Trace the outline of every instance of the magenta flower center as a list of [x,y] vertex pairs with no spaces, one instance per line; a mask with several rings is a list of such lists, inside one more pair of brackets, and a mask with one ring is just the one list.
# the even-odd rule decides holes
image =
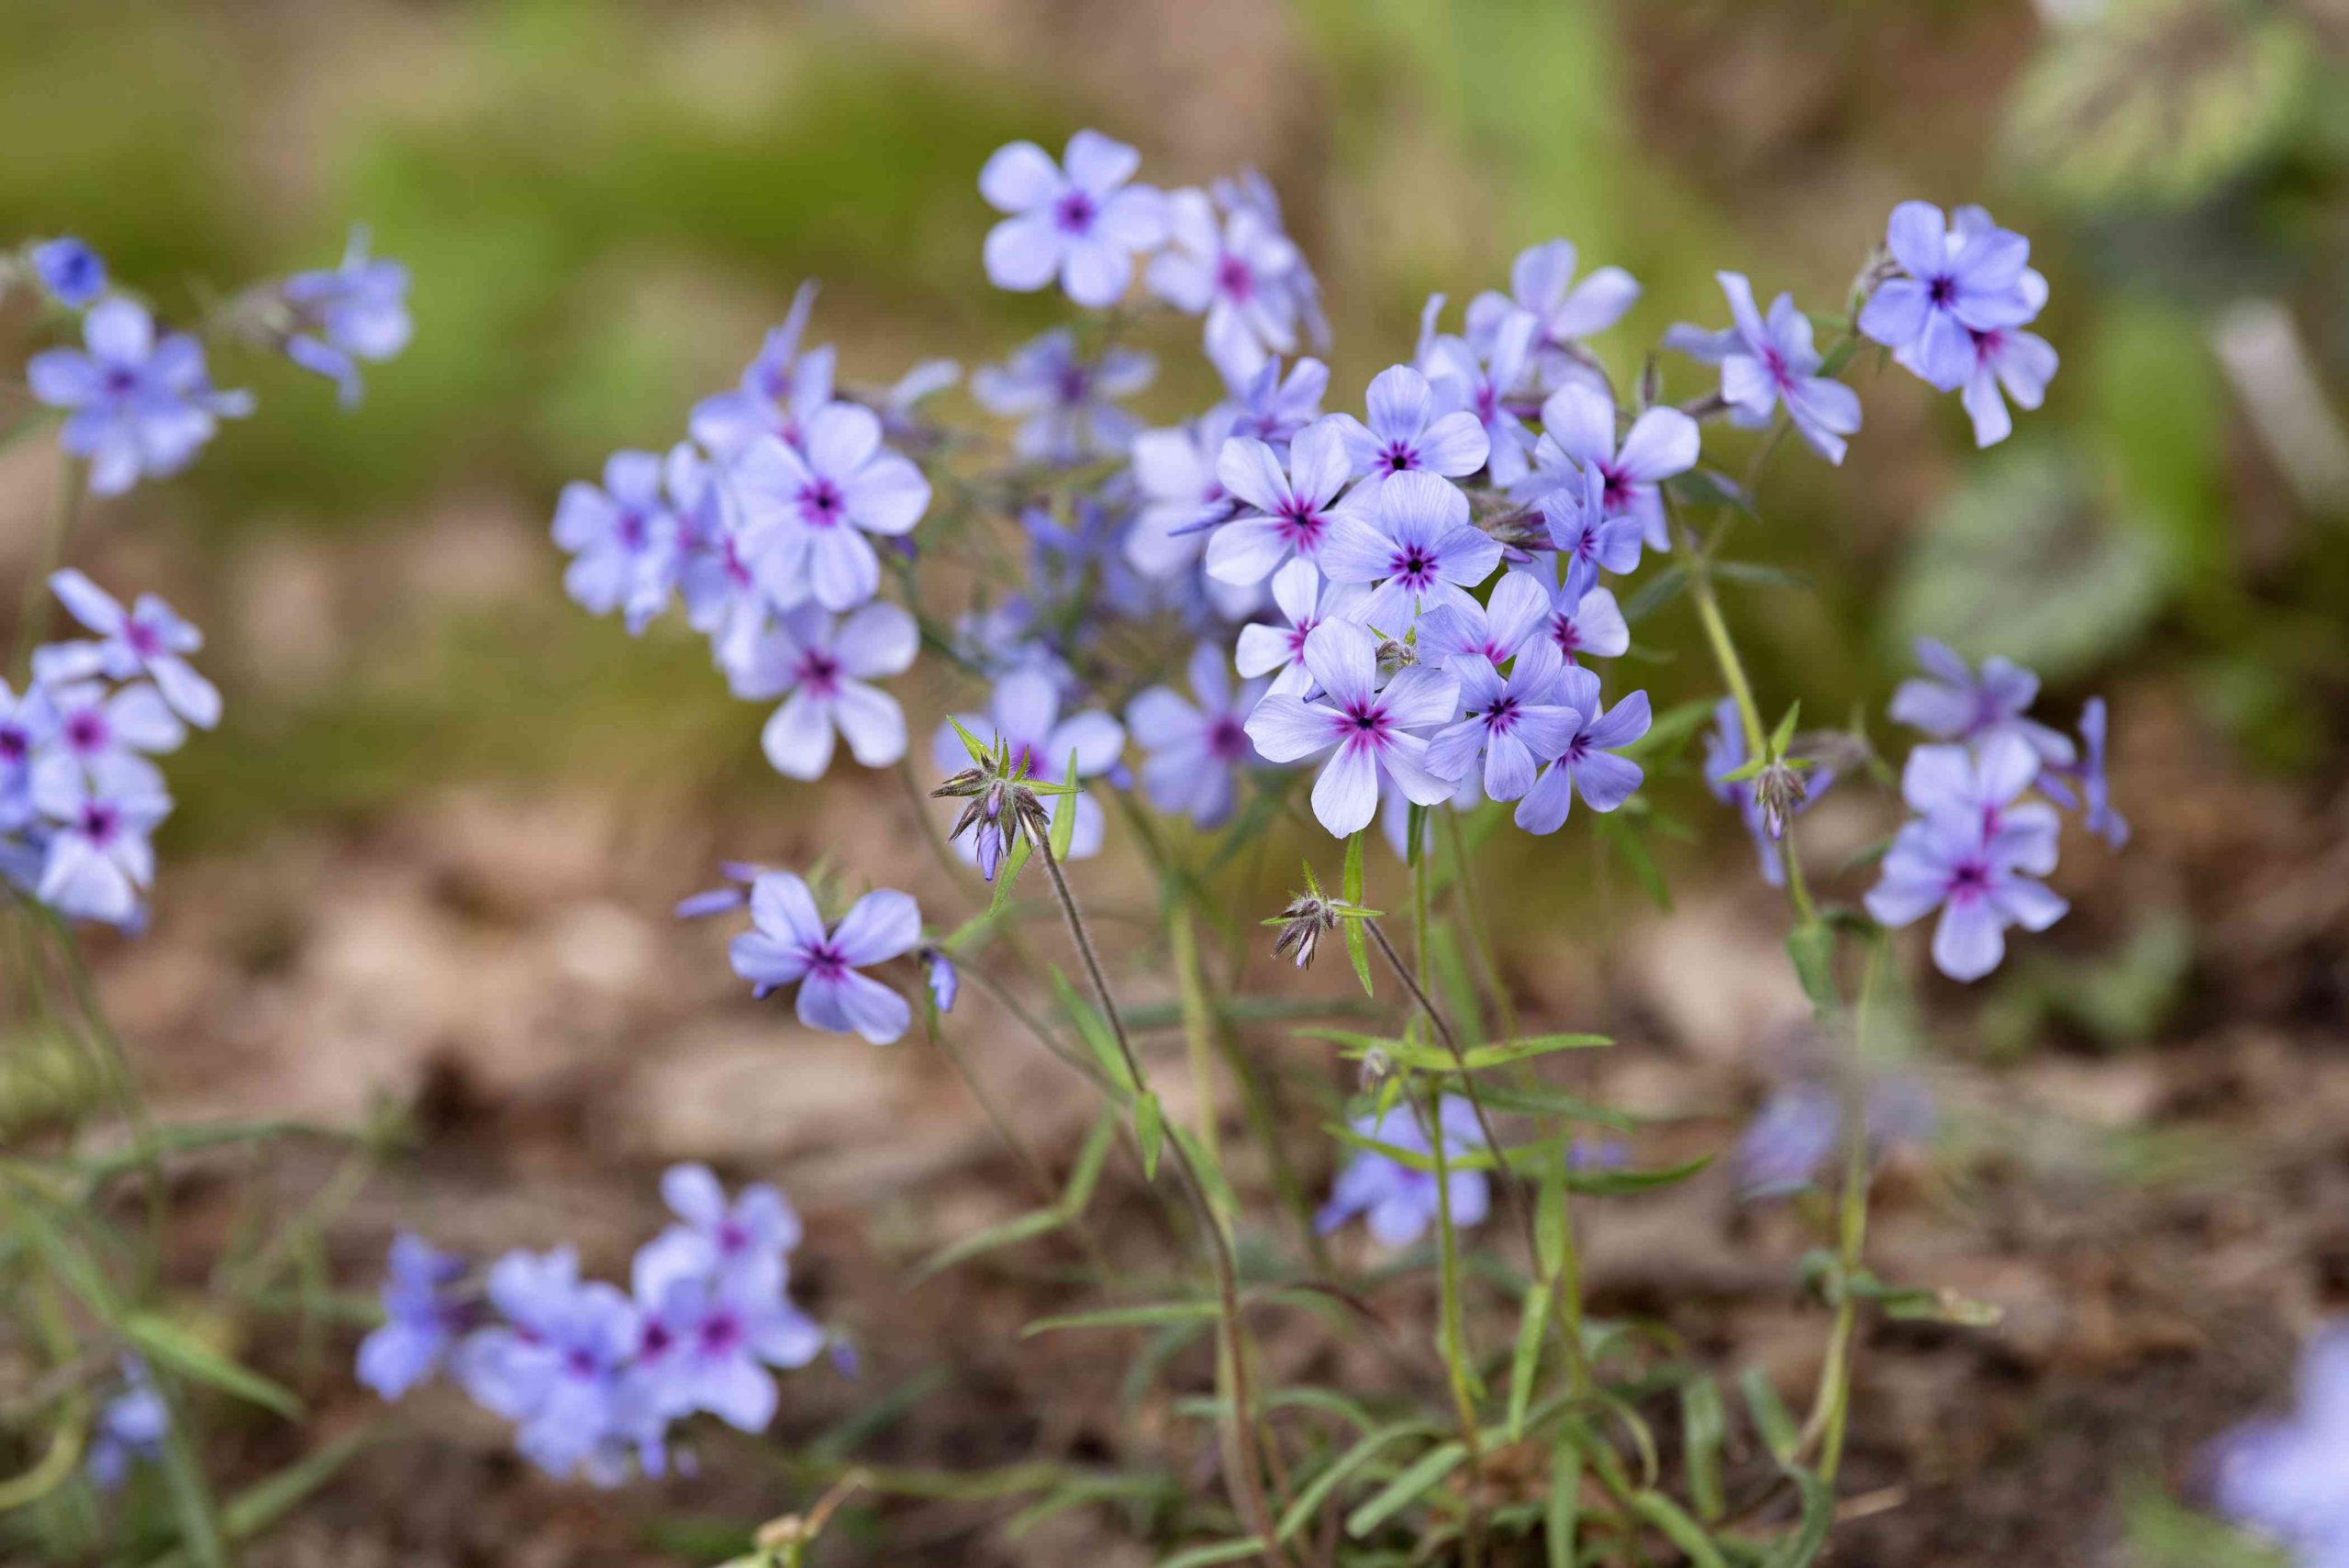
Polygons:
[[1384,462],[1391,473],[1410,472],[1418,466],[1418,454],[1408,443],[1399,440],[1395,440],[1387,443],[1380,461]]
[[1230,762],[1244,759],[1249,751],[1251,744],[1241,723],[1233,717],[1228,714],[1217,717],[1208,727],[1206,739],[1209,754],[1222,762]]
[[1055,225],[1063,233],[1081,236],[1089,232],[1097,215],[1097,210],[1090,196],[1081,190],[1070,190],[1054,204],[1053,214]]
[[1217,267],[1216,287],[1221,295],[1236,303],[1244,303],[1252,295],[1254,285],[1252,271],[1244,261],[1233,255],[1226,254],[1220,258]]
[[125,628],[125,637],[132,651],[143,660],[151,660],[164,651],[160,633],[148,624],[135,619],[128,622]]
[[103,717],[94,711],[85,710],[71,716],[63,728],[69,748],[83,753],[93,753],[105,750],[109,738],[109,728]]
[[80,833],[93,843],[102,847],[113,840],[119,828],[119,816],[116,807],[106,802],[93,801],[84,803],[80,809],[77,825]]
[[803,520],[812,528],[828,528],[838,525],[844,512],[844,498],[837,486],[829,480],[818,478],[802,489],[798,497],[798,508]]
[[731,1353],[740,1346],[745,1336],[740,1319],[730,1312],[717,1312],[706,1318],[700,1327],[698,1338],[703,1353],[712,1356],[724,1356]]
[[818,649],[810,649],[804,653],[797,669],[798,684],[816,696],[829,697],[838,694],[841,666],[837,659],[829,651]]

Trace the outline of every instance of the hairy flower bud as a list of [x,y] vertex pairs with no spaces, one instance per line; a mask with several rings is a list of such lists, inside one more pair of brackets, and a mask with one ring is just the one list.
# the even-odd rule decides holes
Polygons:
[[1296,895],[1276,918],[1266,923],[1279,927],[1274,951],[1276,956],[1290,957],[1296,967],[1301,970],[1310,965],[1322,937],[1336,929],[1340,920],[1330,901],[1316,893]]

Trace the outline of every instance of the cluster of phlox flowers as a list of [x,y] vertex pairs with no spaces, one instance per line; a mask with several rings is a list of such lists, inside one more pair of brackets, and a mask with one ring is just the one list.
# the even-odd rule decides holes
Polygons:
[[30,679],[20,693],[0,681],[0,875],[70,919],[101,922],[133,931],[142,926],[155,864],[151,836],[173,806],[154,757],[177,750],[191,726],[207,729],[218,722],[222,706],[218,691],[187,662],[204,641],[199,631],[154,595],[142,595],[128,608],[79,571],[64,570],[50,579],[54,595],[92,636],[50,643],[33,651]]
[[828,1334],[790,1302],[788,1258],[802,1238],[800,1219],[777,1188],[761,1183],[730,1196],[706,1166],[672,1167],[660,1186],[674,1221],[634,1255],[628,1288],[582,1276],[573,1249],[508,1251],[476,1274],[464,1260],[405,1233],[394,1241],[380,1298],[384,1321],[361,1342],[357,1375],[387,1401],[443,1373],[476,1404],[515,1425],[518,1451],[551,1475],[615,1485],[638,1472],[657,1475],[670,1468],[672,1428],[703,1412],[749,1433],[769,1426],[781,1398],[774,1370],[804,1367],[825,1348]]
[[564,585],[575,602],[597,616],[618,612],[633,634],[674,605],[710,642],[715,662],[738,697],[777,704],[762,739],[767,759],[785,775],[807,781],[824,776],[841,741],[864,767],[888,767],[905,755],[907,725],[898,702],[875,683],[907,670],[918,647],[917,622],[905,608],[882,599],[884,550],[909,557],[909,534],[930,505],[930,485],[918,466],[889,442],[920,435],[917,405],[958,377],[954,365],[929,361],[886,390],[851,396],[836,385],[833,348],[803,345],[815,290],[803,285],[785,323],[772,330],[733,389],[706,398],[691,411],[688,436],[663,453],[623,450],[608,458],[600,484],[576,481],[563,491],[552,524],[553,539],[571,557]]
[[[26,380],[36,400],[64,414],[60,441],[70,455],[87,463],[89,490],[99,496],[122,494],[142,480],[170,476],[187,467],[217,433],[219,420],[251,413],[251,395],[214,385],[204,339],[195,333],[165,328],[146,303],[114,288],[103,259],[80,239],[63,238],[36,242],[0,258],[0,291],[26,283],[58,314],[78,317],[83,346],[49,349],[34,355],[26,367]],[[336,383],[346,406],[360,400],[359,364],[387,360],[403,350],[411,336],[406,271],[399,262],[368,257],[363,231],[357,231],[340,265],[267,281],[246,290],[214,318],[222,333],[276,353]]]

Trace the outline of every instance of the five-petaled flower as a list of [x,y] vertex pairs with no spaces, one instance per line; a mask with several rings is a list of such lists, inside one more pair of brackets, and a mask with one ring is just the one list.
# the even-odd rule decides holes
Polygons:
[[1781,404],[1798,434],[1821,457],[1840,465],[1847,447],[1847,438],[1860,428],[1862,409],[1855,391],[1821,373],[1824,361],[1815,347],[1811,323],[1786,293],[1776,296],[1765,318],[1757,308],[1751,284],[1743,274],[1726,271],[1715,274],[1731,306],[1733,327],[1715,333],[1682,324],[1668,331],[1664,345],[1721,368],[1720,395],[1732,423],[1750,428],[1766,425]]
[[1320,698],[1310,704],[1295,695],[1266,695],[1244,725],[1260,755],[1275,763],[1294,762],[1335,748],[1311,792],[1313,810],[1326,829],[1342,839],[1366,827],[1377,812],[1381,778],[1391,778],[1419,805],[1435,805],[1453,795],[1456,779],[1442,777],[1429,767],[1426,731],[1451,722],[1457,709],[1458,684],[1453,675],[1417,664],[1398,672],[1383,689],[1376,687],[1377,648],[1369,632],[1347,621],[1326,621],[1307,638],[1303,659]]
[[984,245],[984,264],[990,282],[1008,290],[1033,293],[1058,279],[1072,302],[1097,309],[1117,304],[1131,280],[1135,255],[1158,246],[1166,232],[1165,200],[1152,187],[1129,184],[1141,161],[1137,150],[1089,128],[1072,135],[1061,163],[1031,141],[1014,141],[992,154],[978,177],[981,194],[991,206],[1009,216],[993,227]]
[[910,532],[928,506],[931,487],[912,462],[882,447],[880,418],[864,407],[834,402],[817,411],[805,421],[805,450],[771,437],[756,439],[738,459],[732,471],[742,515],[741,549],[757,562],[760,580],[779,605],[810,595],[827,609],[844,612],[872,599],[879,585],[879,560],[866,534],[894,537]]
[[1377,490],[1377,529],[1364,524],[1342,526],[1324,541],[1319,564],[1333,583],[1375,584],[1352,613],[1361,622],[1398,638],[1409,630],[1419,614],[1443,605],[1463,608],[1474,603],[1466,589],[1484,583],[1500,560],[1500,544],[1471,523],[1468,498],[1458,487],[1431,473],[1411,472],[1395,475]]
[[142,306],[116,295],[95,305],[83,319],[85,350],[51,349],[32,356],[25,375],[37,400],[70,411],[60,438],[66,451],[89,462],[89,489],[98,495],[120,495],[142,477],[165,477],[185,467],[216,433],[219,417],[243,416],[251,410],[250,395],[216,391],[211,383],[201,344],[188,333],[157,333],[153,318]]
[[1203,642],[1196,647],[1188,663],[1189,700],[1163,684],[1140,692],[1127,709],[1127,731],[1145,754],[1140,773],[1151,803],[1162,810],[1180,812],[1203,828],[1219,825],[1230,814],[1238,776],[1253,761],[1253,751],[1243,726],[1270,684],[1258,679],[1233,688],[1229,660],[1218,645]]
[[901,994],[859,972],[909,952],[920,940],[920,917],[914,898],[900,892],[880,889],[862,896],[835,927],[827,927],[805,882],[792,873],[777,872],[762,874],[752,887],[751,907],[754,929],[735,938],[730,951],[733,967],[762,997],[785,985],[797,984],[796,1016],[807,1027],[827,1032],[858,1034],[873,1044],[889,1044],[902,1036],[910,1022],[910,1007]]

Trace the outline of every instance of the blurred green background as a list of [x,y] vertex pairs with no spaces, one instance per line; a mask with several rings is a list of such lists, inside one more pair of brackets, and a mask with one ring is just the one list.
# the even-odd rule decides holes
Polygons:
[[[333,258],[354,220],[413,268],[417,339],[351,415],[287,368],[229,355],[219,374],[263,398],[188,478],[104,510],[76,549],[131,555],[216,629],[214,668],[233,695],[227,733],[174,761],[178,847],[230,847],[277,823],[354,817],[437,779],[609,773],[615,786],[767,786],[752,740],[761,710],[729,701],[681,627],[632,642],[566,605],[542,525],[557,489],[618,446],[665,447],[697,395],[728,384],[803,276],[824,280],[818,326],[854,380],[885,381],[919,355],[997,356],[1052,313],[984,285],[974,171],[1000,141],[1097,124],[1144,148],[1147,176],[1173,185],[1254,161],[1278,184],[1334,310],[1333,407],[1407,349],[1423,295],[1492,286],[1520,247],[1561,233],[1646,285],[1633,317],[1601,346],[1623,381],[1664,325],[1724,315],[1710,273],[1728,265],[1831,311],[1895,200],[1982,201],[2030,236],[2054,291],[2043,328],[2065,359],[2048,404],[2005,446],[1976,458],[1960,409],[1897,372],[1861,371],[1868,425],[1844,470],[1784,460],[1742,554],[1809,573],[1817,592],[1748,587],[1734,606],[1770,692],[1803,691],[1822,720],[1881,698],[1920,630],[2040,666],[2066,714],[2093,683],[2158,682],[2261,769],[2309,770],[2332,761],[2349,652],[2338,606],[2349,584],[2349,444],[2330,405],[2349,368],[2338,22],[2319,6],[2235,4],[1604,4],[1590,0],[1075,6],[997,0],[783,6],[518,1],[87,6],[57,0],[0,5],[0,232],[80,232],[169,310],[193,315],[206,290]],[[1212,393],[1187,324],[1167,324],[1149,411],[1171,423]],[[1709,687],[1679,606],[1642,628],[1660,704]],[[24,556],[39,506],[12,503],[6,546]],[[36,498],[50,476],[20,450],[4,475]],[[1671,365],[1674,395],[1702,391],[1704,372]]]

